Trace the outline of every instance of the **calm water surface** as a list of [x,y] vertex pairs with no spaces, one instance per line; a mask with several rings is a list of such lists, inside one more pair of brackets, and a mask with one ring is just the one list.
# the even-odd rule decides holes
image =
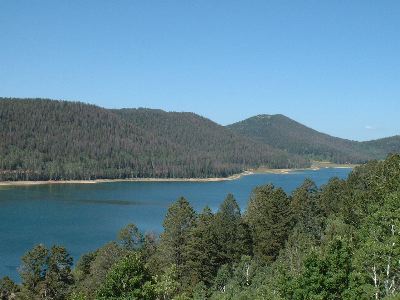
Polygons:
[[301,184],[305,178],[309,178],[316,182],[318,186],[324,184],[332,177],[346,178],[351,169],[322,169],[317,171],[299,171],[287,174],[257,174],[243,177],[239,180],[218,182],[127,182],[92,184],[81,184],[49,185],[18,187],[0,187],[0,277],[7,275],[19,281],[17,269],[20,263],[20,258],[25,252],[36,244],[43,243],[48,246],[55,244],[60,244],[66,247],[75,259],[84,253],[95,249],[107,242],[114,239],[118,230],[128,223],[134,223],[144,231],[161,231],[164,217],[169,205],[179,197],[184,196],[189,200],[196,210],[200,211],[206,204],[216,211],[228,192],[233,193],[243,211],[246,207],[251,190],[255,187],[262,184],[271,183],[282,188],[289,193]]

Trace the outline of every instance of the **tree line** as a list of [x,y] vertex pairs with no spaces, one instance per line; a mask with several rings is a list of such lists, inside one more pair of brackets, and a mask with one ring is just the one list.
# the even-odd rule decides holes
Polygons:
[[288,196],[282,189],[269,184],[255,188],[251,193],[246,211],[242,213],[233,195],[229,194],[215,213],[207,206],[198,214],[185,198],[180,198],[169,207],[163,225],[164,229],[160,236],[149,233],[144,234],[133,224],[129,224],[119,232],[116,240],[107,244],[95,251],[82,256],[73,268],[72,258],[62,246],[47,248],[41,244],[28,251],[22,259],[20,270],[22,282],[19,286],[6,277],[0,281],[1,299],[176,299],[270,299],[274,300],[293,299],[297,300],[320,299],[400,299],[400,155],[392,155],[383,161],[374,161],[354,169],[346,181],[334,177],[325,185],[319,188],[308,179]]

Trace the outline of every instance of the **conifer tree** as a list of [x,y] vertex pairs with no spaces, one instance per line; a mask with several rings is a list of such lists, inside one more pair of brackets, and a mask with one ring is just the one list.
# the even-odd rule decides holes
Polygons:
[[217,237],[214,228],[214,216],[210,208],[206,207],[198,217],[195,226],[190,234],[190,239],[188,245],[188,264],[190,268],[191,285],[195,287],[198,283],[202,282],[208,286],[210,285],[218,269],[218,261],[219,250],[217,242]]
[[298,227],[301,231],[306,232],[311,236],[316,239],[320,239],[322,234],[323,229],[322,218],[322,211],[319,205],[318,198],[318,191],[317,187],[314,182],[307,178],[300,187],[293,192],[292,197],[290,204],[294,225]]
[[160,251],[162,252],[164,260],[164,265],[168,267],[172,264],[176,265],[177,269],[177,277],[179,282],[183,284],[183,281],[188,280],[184,275],[188,268],[187,263],[187,249],[191,231],[195,223],[196,217],[196,213],[189,203],[185,198],[181,197],[173,204],[169,208],[164,221],[164,231],[161,237]]
[[246,223],[242,219],[240,209],[235,199],[232,194],[228,194],[215,216],[214,228],[220,253],[218,263],[220,266],[227,263],[238,262],[241,258],[242,255],[249,255],[252,251],[252,245],[250,231]]
[[291,228],[291,217],[288,197],[281,188],[276,189],[273,185],[269,184],[255,189],[252,194],[249,203],[246,218],[249,224],[254,242],[254,253],[257,259],[267,262],[274,260],[283,247]]

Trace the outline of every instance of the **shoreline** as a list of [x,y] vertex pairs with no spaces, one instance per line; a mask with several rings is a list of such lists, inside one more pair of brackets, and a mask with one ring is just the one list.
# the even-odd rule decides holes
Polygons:
[[232,175],[228,177],[199,178],[137,178],[115,179],[106,179],[84,180],[59,180],[37,181],[0,181],[0,186],[21,186],[42,185],[65,184],[94,184],[101,183],[124,182],[216,182],[236,180],[248,175],[261,174],[289,174],[298,171],[305,171],[310,170],[314,171],[326,168],[353,168],[358,165],[347,165],[333,164],[326,162],[322,162],[307,168],[285,169],[276,169],[260,168],[247,170],[237,174]]

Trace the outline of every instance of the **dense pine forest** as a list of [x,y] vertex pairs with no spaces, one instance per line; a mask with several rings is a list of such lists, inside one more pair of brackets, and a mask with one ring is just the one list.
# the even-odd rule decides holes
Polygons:
[[73,261],[66,249],[60,246],[38,245],[26,253],[22,259],[20,270],[22,284],[16,284],[6,277],[0,280],[0,299],[176,299],[269,299],[274,300],[293,299],[298,300],[321,299],[400,299],[400,155],[390,155],[383,161],[372,161],[353,170],[346,181],[333,177],[325,186],[317,187],[311,180],[306,180],[289,196],[281,189],[268,184],[255,188],[249,198],[247,209],[242,213],[233,195],[228,195],[215,213],[206,207],[200,212],[195,211],[188,200],[180,197],[168,210],[163,224],[164,229],[160,236],[150,233],[143,234],[134,224],[129,224],[118,233],[116,239],[93,252],[82,256],[73,267]]
[[169,113],[157,110],[140,109],[132,110],[111,110],[77,102],[56,101],[39,99],[12,99],[0,98],[0,180],[64,180],[79,179],[84,180],[105,178],[110,179],[119,178],[156,177],[170,178],[183,177],[225,177],[249,168],[264,166],[272,168],[308,167],[309,162],[303,158],[241,136],[220,125],[192,113]]
[[333,137],[313,130],[282,115],[260,115],[225,127],[193,113],[168,112],[152,109],[107,109],[83,103],[40,99],[28,99],[0,98],[0,181],[31,180],[83,180],[106,179],[147,178],[195,178],[224,177],[250,169],[259,167],[276,168],[294,168],[309,167],[312,160],[326,160],[338,163],[363,163],[373,159],[383,159],[388,153],[396,153],[400,151],[400,136],[365,142],[358,142]]
[[384,159],[388,153],[396,153],[400,151],[400,136],[396,136],[365,142],[360,142],[338,138],[317,131],[307,127],[283,115],[259,115],[227,126],[228,128],[237,133],[267,145],[272,145],[276,148],[314,160],[325,160],[337,163],[362,163],[372,159]]

